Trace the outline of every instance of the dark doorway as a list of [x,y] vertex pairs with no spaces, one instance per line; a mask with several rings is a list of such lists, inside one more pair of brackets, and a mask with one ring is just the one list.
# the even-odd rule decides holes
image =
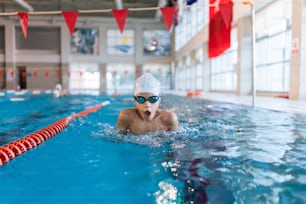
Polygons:
[[20,89],[26,89],[27,87],[27,81],[26,81],[27,79],[26,68],[25,66],[22,66],[17,68],[18,70],[18,75],[19,75],[18,79],[18,83],[20,87]]

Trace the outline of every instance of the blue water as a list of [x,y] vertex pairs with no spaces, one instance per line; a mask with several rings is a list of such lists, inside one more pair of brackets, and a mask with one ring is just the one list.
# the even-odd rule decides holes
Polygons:
[[180,126],[178,132],[157,132],[139,136],[131,135],[119,135],[114,127],[119,111],[124,108],[134,106],[130,96],[111,97],[107,96],[70,96],[58,99],[50,97],[30,98],[24,101],[1,103],[0,117],[0,146],[8,143],[46,126],[62,118],[84,110],[106,100],[110,100],[110,105],[103,107],[98,111],[85,117],[75,119],[60,133],[36,147],[15,158],[0,168],[0,203],[124,203],[192,203],[247,203],[306,203],[306,116],[216,102],[170,95],[162,97],[161,108],[173,110],[179,118]]

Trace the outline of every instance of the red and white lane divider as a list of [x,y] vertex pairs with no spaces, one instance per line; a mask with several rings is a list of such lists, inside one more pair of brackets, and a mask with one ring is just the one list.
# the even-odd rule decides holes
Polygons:
[[48,125],[48,126],[28,135],[15,141],[9,143],[3,146],[0,146],[0,166],[8,162],[17,156],[37,146],[41,143],[50,138],[54,136],[61,131],[66,128],[70,121],[76,118],[80,117],[84,117],[93,112],[97,111],[104,106],[108,105],[111,102],[107,101],[92,107],[80,112],[59,120],[52,124]]

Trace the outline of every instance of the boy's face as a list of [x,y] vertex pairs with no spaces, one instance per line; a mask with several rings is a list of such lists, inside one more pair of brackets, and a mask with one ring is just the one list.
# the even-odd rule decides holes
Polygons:
[[135,95],[134,99],[134,103],[142,119],[149,121],[153,120],[160,103],[160,97],[152,94],[150,93],[139,93]]

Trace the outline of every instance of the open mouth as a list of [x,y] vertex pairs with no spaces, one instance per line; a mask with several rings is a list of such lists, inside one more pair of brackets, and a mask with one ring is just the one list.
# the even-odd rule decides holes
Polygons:
[[151,112],[150,111],[146,111],[143,113],[147,116],[150,116]]

